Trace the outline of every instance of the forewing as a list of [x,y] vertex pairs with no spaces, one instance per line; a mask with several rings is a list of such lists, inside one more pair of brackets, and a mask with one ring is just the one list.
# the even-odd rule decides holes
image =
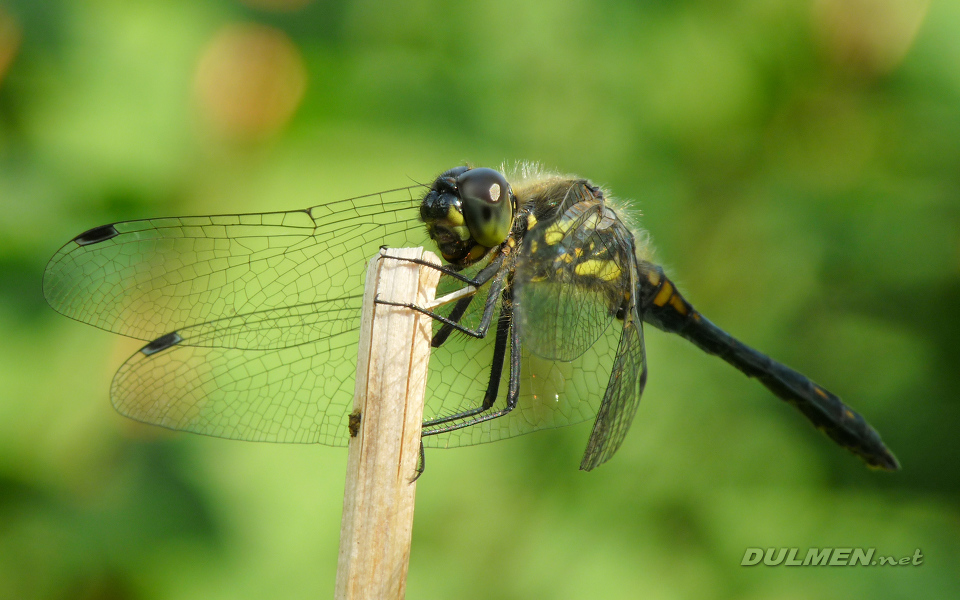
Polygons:
[[[47,265],[43,282],[44,295],[51,306],[64,315],[110,331],[149,341],[199,323],[261,315],[280,308],[291,314],[299,307],[322,304],[329,300],[362,295],[363,271],[367,260],[383,245],[398,247],[423,245],[429,240],[417,214],[422,185],[372,195],[344,200],[298,211],[139,220],[99,227],[80,235],[60,249]],[[282,334],[263,334],[237,338],[237,347],[260,348],[260,341],[286,336],[299,342],[311,339],[311,331],[289,332]]]

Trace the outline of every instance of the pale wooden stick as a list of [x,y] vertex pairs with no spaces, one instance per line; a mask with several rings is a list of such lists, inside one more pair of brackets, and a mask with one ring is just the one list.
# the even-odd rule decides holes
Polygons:
[[[377,293],[382,300],[425,305],[434,299],[439,271],[412,263],[377,257],[371,260],[367,269],[351,431],[356,433],[350,440],[335,597],[339,599],[400,599],[404,597],[410,549],[416,485],[413,481],[418,463],[424,397],[432,327],[431,318],[409,309],[373,303]],[[441,264],[436,256],[420,248],[390,249],[389,256],[424,259]]]

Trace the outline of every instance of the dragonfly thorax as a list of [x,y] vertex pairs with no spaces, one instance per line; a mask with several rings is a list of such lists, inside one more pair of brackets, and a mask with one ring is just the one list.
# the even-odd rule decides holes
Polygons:
[[420,209],[421,218],[426,225],[430,236],[437,244],[444,259],[455,265],[466,266],[480,259],[490,248],[501,245],[507,238],[511,230],[515,209],[515,198],[504,176],[497,171],[487,168],[456,167],[441,174],[424,197]]

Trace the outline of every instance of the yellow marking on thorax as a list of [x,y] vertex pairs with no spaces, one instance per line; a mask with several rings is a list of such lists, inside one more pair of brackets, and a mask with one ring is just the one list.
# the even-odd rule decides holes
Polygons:
[[550,228],[544,235],[544,241],[549,245],[554,245],[558,243],[562,240],[565,235],[563,231],[556,228]]
[[550,226],[544,234],[544,241],[550,245],[554,245],[560,242],[568,232],[571,222],[563,220],[561,220]]
[[474,262],[482,257],[482,256],[490,249],[479,245],[474,245],[464,260],[470,262]]
[[662,307],[666,304],[673,294],[673,287],[670,281],[668,280],[663,282],[663,284],[653,301],[656,306]]
[[537,223],[538,222],[536,218],[533,214],[529,214],[527,218],[527,229],[528,231],[532,229]]
[[659,271],[655,270],[650,270],[647,274],[647,278],[650,283],[654,286],[658,286],[661,280]]
[[575,268],[575,273],[580,276],[593,276],[606,281],[616,281],[621,275],[621,270],[613,261],[607,260],[589,260],[578,264]]

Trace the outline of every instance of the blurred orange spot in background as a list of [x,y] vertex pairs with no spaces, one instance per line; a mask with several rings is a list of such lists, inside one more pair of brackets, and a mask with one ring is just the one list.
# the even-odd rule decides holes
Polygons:
[[879,75],[893,70],[901,63],[914,41],[928,11],[929,0],[817,0],[813,5],[813,17],[815,28],[827,53],[833,62],[852,71],[869,76]]
[[195,89],[201,115],[221,136],[235,140],[255,140],[264,138],[282,129],[292,116],[302,100],[306,84],[306,72],[300,51],[284,32],[268,26],[257,24],[233,24],[224,27],[214,35],[201,54],[195,77]]
[[0,6],[0,84],[2,84],[4,77],[13,61],[19,47],[21,39],[20,29],[16,21]]
[[242,3],[253,8],[265,10],[271,10],[279,12],[292,12],[300,9],[310,4],[312,0],[241,0]]

